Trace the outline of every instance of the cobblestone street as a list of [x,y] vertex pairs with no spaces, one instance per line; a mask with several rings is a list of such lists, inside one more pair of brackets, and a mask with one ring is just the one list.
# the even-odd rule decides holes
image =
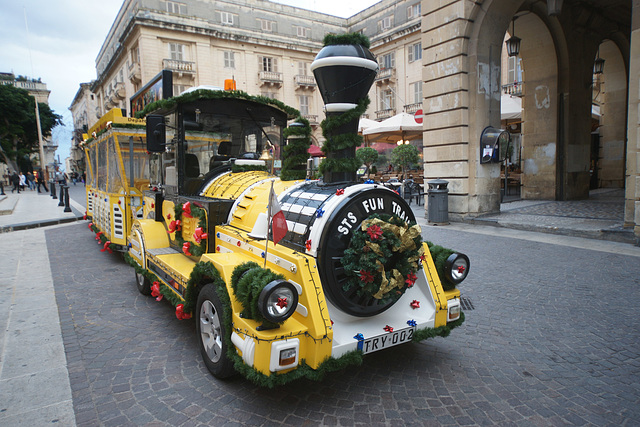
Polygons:
[[[47,230],[46,235],[70,378],[76,422],[81,426],[168,425],[409,425],[638,425],[640,421],[640,327],[636,310],[640,302],[640,264],[637,257],[562,245],[464,232],[448,227],[423,227],[424,238],[468,254],[471,260],[471,274],[461,286],[466,308],[466,322],[447,337],[397,347],[366,356],[363,365],[329,375],[323,382],[300,381],[272,390],[258,388],[241,377],[221,382],[210,375],[199,357],[193,320],[178,321],[170,304],[137,293],[133,270],[116,254],[101,253],[85,222]],[[60,251],[60,242],[75,242]]]

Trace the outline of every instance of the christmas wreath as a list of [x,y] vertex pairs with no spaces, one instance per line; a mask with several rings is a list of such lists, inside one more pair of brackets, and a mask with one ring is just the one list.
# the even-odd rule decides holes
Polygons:
[[[198,257],[207,252],[207,244],[206,240],[208,239],[206,210],[199,206],[193,205],[190,201],[183,204],[176,203],[174,207],[175,220],[171,222],[168,232],[175,232],[176,243],[182,247],[182,251],[188,256],[193,256]],[[195,230],[194,236],[195,244],[184,239],[181,232],[183,217],[197,218],[199,226]]]
[[421,267],[421,260],[424,256],[420,226],[414,223],[408,223],[396,216],[374,214],[367,218],[354,233],[349,248],[345,250],[342,262],[348,279],[343,286],[343,291],[348,292],[355,288],[358,296],[373,297],[385,303],[392,303],[398,300],[408,288],[412,287],[417,279],[416,273]]

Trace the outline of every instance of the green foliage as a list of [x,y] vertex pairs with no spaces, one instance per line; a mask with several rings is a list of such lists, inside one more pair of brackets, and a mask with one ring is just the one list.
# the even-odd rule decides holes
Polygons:
[[348,148],[360,146],[363,140],[361,136],[357,134],[346,134],[332,135],[332,131],[353,121],[358,119],[366,110],[370,102],[369,97],[359,100],[357,107],[335,116],[327,116],[321,125],[325,141],[321,150],[328,155],[321,163],[319,167],[320,174],[327,172],[356,172],[360,165],[356,158],[344,158],[342,159],[330,158],[330,153]]
[[402,166],[405,172],[409,166],[419,163],[420,160],[418,151],[413,145],[409,144],[403,144],[396,147],[392,150],[391,157],[391,163],[395,165]]
[[[9,163],[39,150],[39,145],[35,112],[35,99],[26,90],[10,85],[0,85],[0,149],[1,161]],[[38,103],[42,135],[46,137],[51,135],[51,131],[55,126],[63,125],[62,117],[51,110],[48,104]]]
[[454,321],[446,324],[437,328],[426,328],[418,330],[414,333],[412,340],[414,342],[418,342],[429,338],[433,338],[437,336],[446,337],[450,334],[451,330],[461,325],[465,320],[465,314],[461,311],[459,320]]
[[451,254],[455,253],[455,251],[443,247],[435,244],[429,241],[426,241],[430,251],[436,267],[436,270],[440,279],[442,286],[445,291],[451,290],[455,288],[455,284],[449,281],[445,273],[445,263],[447,259]]
[[254,96],[242,91],[217,91],[201,89],[164,100],[159,100],[148,105],[141,111],[135,114],[136,118],[142,118],[151,113],[157,110],[169,110],[175,108],[178,104],[192,102],[203,99],[242,99],[256,102],[261,104],[268,105],[278,108],[287,113],[288,117],[291,119],[298,117],[300,114],[298,110],[287,105],[278,100],[262,96]]
[[258,299],[262,291],[267,284],[277,279],[284,280],[284,276],[276,273],[271,270],[263,268],[254,263],[244,263],[235,268],[240,270],[236,275],[235,269],[233,276],[237,278],[237,282],[232,282],[232,287],[236,298],[242,305],[244,309],[241,314],[242,317],[255,320],[265,326],[269,327],[274,326],[263,317],[259,309]]
[[232,167],[232,171],[233,173],[237,173],[255,171],[261,171],[265,172],[267,171],[267,167],[262,165],[239,165],[233,164]]
[[[208,224],[207,223],[206,210],[202,208],[198,207],[191,203],[191,216],[199,220],[198,224],[202,229],[204,233],[207,233]],[[205,253],[207,249],[207,239],[202,239],[201,243],[197,244],[194,242],[190,242],[191,244],[189,251],[194,257],[198,257]],[[183,211],[183,206],[179,203],[175,203],[174,210],[176,221],[182,221]],[[186,241],[182,236],[182,230],[175,232],[175,238],[178,245],[182,247]]]
[[368,147],[364,147],[356,150],[356,158],[360,163],[365,165],[369,168],[371,168],[371,165],[377,162],[378,158],[378,153],[375,149]]
[[[354,231],[349,248],[345,250],[344,255],[341,261],[348,279],[343,286],[343,291],[348,292],[355,287],[358,296],[376,298],[385,303],[395,302],[402,296],[408,287],[412,286],[416,279],[416,273],[421,267],[420,258],[423,252],[422,238],[418,228],[414,228],[415,235],[406,232],[416,223],[408,223],[396,216],[373,214],[364,221],[361,227]],[[376,222],[371,220],[381,220]]]
[[328,34],[324,37],[323,44],[324,46],[337,45],[360,45],[369,48],[370,46],[370,41],[368,37],[363,34],[359,33],[345,33],[343,34]]
[[[304,126],[290,126],[283,131],[283,137],[288,140],[287,146],[283,147],[283,159],[282,168],[280,176],[282,180],[286,181],[291,180],[301,180],[306,178],[306,162],[309,156],[308,151],[311,144],[311,129],[309,121],[301,117],[296,118],[296,123],[300,123]],[[298,138],[291,138],[293,136]]]

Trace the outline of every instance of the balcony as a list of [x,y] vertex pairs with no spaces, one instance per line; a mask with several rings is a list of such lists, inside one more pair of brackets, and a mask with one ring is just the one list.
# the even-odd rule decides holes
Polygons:
[[163,59],[163,69],[166,69],[178,74],[178,77],[186,76],[190,76],[192,79],[195,78],[196,72],[195,62],[170,59]]
[[125,86],[123,82],[118,82],[114,88],[112,95],[118,100],[122,100],[126,98],[126,91]]
[[128,78],[132,83],[137,84],[141,83],[141,71],[140,64],[138,63],[133,63],[129,65],[128,74]]
[[261,71],[259,74],[259,78],[261,82],[261,85],[269,85],[280,86],[283,84],[283,80],[282,73],[277,72]]
[[523,96],[523,87],[524,83],[522,82],[513,82],[515,83],[504,85],[502,86],[503,94],[515,96],[519,96],[519,97]]
[[379,120],[389,118],[395,115],[395,109],[383,109],[385,110],[380,110],[376,111],[376,119]]
[[416,103],[405,105],[404,108],[405,112],[409,114],[414,114],[417,110],[422,109],[422,103],[420,102],[421,103]]
[[301,75],[298,75],[294,76],[294,82],[296,86],[296,89],[315,89],[316,85],[315,79],[313,76]]
[[396,72],[395,68],[382,68],[378,73],[375,80],[376,84],[380,85],[386,83],[388,83],[392,81],[395,81],[396,76]]
[[303,118],[309,121],[310,125],[314,126],[319,124],[318,121],[318,116],[316,115],[302,115]]

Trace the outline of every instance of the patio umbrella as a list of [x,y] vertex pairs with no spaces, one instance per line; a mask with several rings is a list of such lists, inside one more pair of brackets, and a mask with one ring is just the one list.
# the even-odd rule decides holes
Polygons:
[[370,128],[370,127],[379,125],[381,123],[374,120],[369,119],[365,118],[360,118],[359,121],[358,129],[358,133],[362,134],[364,130]]
[[308,150],[309,155],[312,157],[325,157],[325,155],[322,151],[321,148],[315,145],[311,145],[309,149]]
[[376,126],[369,127],[363,131],[363,135],[368,138],[369,142],[378,142],[395,143],[399,140],[412,140],[421,138],[423,133],[422,124],[418,124],[415,120],[413,115],[403,112],[381,122]]

